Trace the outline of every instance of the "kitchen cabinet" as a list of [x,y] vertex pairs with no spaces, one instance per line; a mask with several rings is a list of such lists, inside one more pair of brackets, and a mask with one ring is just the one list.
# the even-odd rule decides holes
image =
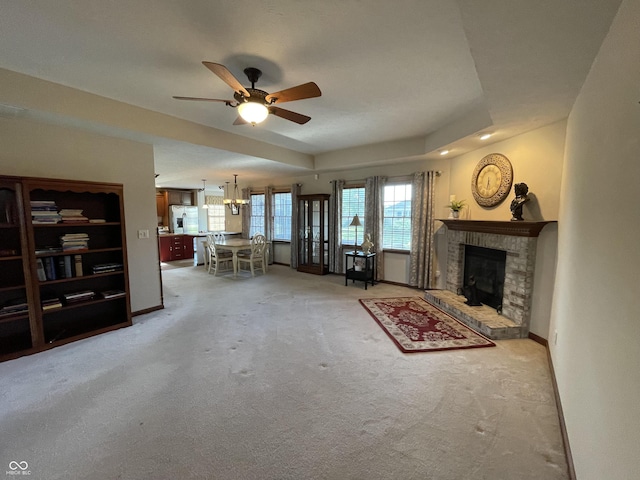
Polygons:
[[175,190],[166,190],[167,198],[167,205],[183,205],[190,206],[194,205],[193,196],[193,191]]
[[186,259],[192,259],[194,255],[193,239],[193,235],[176,235],[169,234],[165,235],[159,235],[160,261],[165,262]]

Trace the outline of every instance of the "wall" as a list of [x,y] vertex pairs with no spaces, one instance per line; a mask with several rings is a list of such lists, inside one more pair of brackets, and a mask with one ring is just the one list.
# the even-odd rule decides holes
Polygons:
[[637,206],[640,174],[640,90],[640,1],[624,0],[571,112],[568,123],[559,230],[557,277],[550,329],[558,332],[557,346],[552,341],[550,347],[577,475],[580,480],[625,480],[638,477],[640,470],[640,402],[640,349],[637,342],[640,337],[640,298],[638,291],[640,216]]
[[[0,174],[117,183],[124,184],[124,200],[132,311],[155,307],[161,304],[159,269],[156,243],[156,216],[153,151],[151,146],[85,132],[80,130],[44,124],[22,118],[9,119],[0,117]],[[150,230],[150,239],[137,239],[138,229]]]

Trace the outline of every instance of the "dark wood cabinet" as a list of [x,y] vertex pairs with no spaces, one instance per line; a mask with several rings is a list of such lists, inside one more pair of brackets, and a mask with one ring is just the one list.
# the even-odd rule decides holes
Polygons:
[[298,245],[298,271],[322,275],[329,273],[328,259],[329,255],[328,241],[329,237],[329,194],[317,194],[315,195],[302,195],[298,197],[299,240]]
[[169,234],[159,236],[160,252],[160,261],[165,262],[186,259],[190,259],[194,257],[193,239],[193,235],[175,235]]
[[131,325],[131,315],[128,278],[122,185],[21,177],[0,177],[0,232],[0,266],[4,269],[0,286],[0,361],[50,348],[111,330]]
[[189,206],[194,205],[193,196],[193,191],[177,190],[166,190],[167,198],[167,205],[184,205]]

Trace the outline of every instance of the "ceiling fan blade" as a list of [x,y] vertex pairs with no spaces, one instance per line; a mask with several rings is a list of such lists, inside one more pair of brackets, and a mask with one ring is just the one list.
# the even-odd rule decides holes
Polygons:
[[243,125],[248,124],[248,122],[244,120],[241,116],[238,116],[234,122],[233,121],[233,125]]
[[242,92],[246,97],[250,97],[249,93],[233,75],[226,67],[220,64],[204,61],[203,60],[202,64],[215,74],[231,87],[234,91],[238,92]]
[[233,100],[215,99],[205,98],[193,97],[173,96],[174,99],[182,100],[199,101],[220,102],[230,105],[234,104],[236,102]]
[[277,107],[270,106],[268,108],[270,113],[274,115],[291,121],[302,125],[308,122],[311,118],[311,117]]
[[309,82],[304,84],[289,88],[278,92],[272,93],[266,96],[265,100],[270,103],[281,103],[298,100],[317,97],[321,96],[321,92],[318,86],[313,82]]

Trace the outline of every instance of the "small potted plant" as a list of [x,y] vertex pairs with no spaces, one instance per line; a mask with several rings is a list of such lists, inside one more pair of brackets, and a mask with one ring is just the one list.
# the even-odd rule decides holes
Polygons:
[[459,214],[460,212],[466,205],[464,200],[456,201],[458,200],[451,200],[447,206],[446,207],[450,209],[450,214],[449,218],[453,218],[455,219],[459,218]]

